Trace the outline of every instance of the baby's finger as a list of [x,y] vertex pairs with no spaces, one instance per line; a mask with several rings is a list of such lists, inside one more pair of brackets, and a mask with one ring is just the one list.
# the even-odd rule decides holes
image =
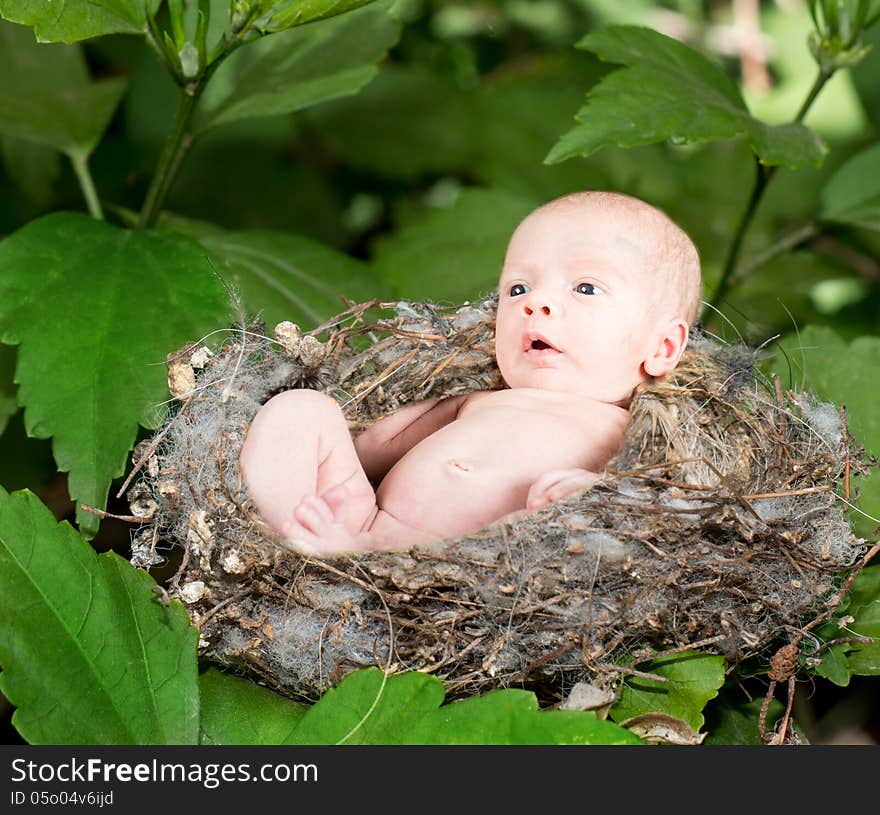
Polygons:
[[575,492],[589,489],[598,480],[598,476],[591,474],[583,474],[582,474],[562,480],[553,486],[548,492],[551,502],[557,501]]
[[318,503],[317,499],[313,496],[308,496],[303,498],[299,505],[294,509],[294,517],[307,531],[318,534],[324,526],[331,521],[325,521],[325,513],[321,511],[322,503]]
[[316,537],[295,520],[291,519],[283,526],[281,531],[287,545],[293,550],[299,554],[308,557],[318,554],[317,541]]

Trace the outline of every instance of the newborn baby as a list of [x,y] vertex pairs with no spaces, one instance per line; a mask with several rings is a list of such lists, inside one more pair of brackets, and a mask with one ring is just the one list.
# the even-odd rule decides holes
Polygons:
[[249,429],[239,460],[250,493],[264,520],[303,553],[330,554],[356,550],[399,549],[471,533],[518,510],[534,510],[591,485],[621,444],[628,421],[628,404],[637,384],[669,373],[678,363],[699,308],[701,287],[698,253],[687,235],[661,211],[633,197],[605,192],[580,192],[552,201],[528,215],[511,235],[500,279],[495,342],[496,361],[508,388],[431,400],[407,406],[373,424],[353,441],[340,408],[330,397],[312,390],[293,390],[275,396],[260,409]]

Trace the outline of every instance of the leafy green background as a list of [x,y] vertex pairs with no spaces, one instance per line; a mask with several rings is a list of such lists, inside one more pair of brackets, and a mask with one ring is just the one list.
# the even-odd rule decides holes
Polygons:
[[[508,690],[447,704],[439,679],[420,675],[354,674],[313,706],[298,705],[254,684],[196,663],[194,632],[177,602],[166,607],[153,589],[168,575],[134,572],[128,564],[129,526],[77,508],[80,503],[125,513],[116,495],[133,445],[161,422],[166,398],[165,354],[203,335],[218,341],[235,316],[221,279],[233,288],[249,314],[314,326],[350,300],[397,297],[457,304],[492,290],[510,231],[524,214],[547,199],[584,188],[615,189],[645,198],[667,211],[692,235],[702,254],[706,328],[723,339],[763,346],[760,363],[784,384],[845,406],[851,431],[871,454],[880,454],[880,421],[873,376],[880,370],[880,24],[848,41],[821,10],[832,2],[760,5],[767,82],[744,73],[743,52],[730,37],[734,5],[650,0],[619,4],[598,0],[368,0],[246,3],[145,0],[66,0],[0,0],[0,665],[9,739],[46,743],[612,743],[636,741],[623,725],[635,716],[660,711],[707,735],[706,743],[758,743],[757,719],[766,685],[766,653],[733,678],[718,656],[684,653],[637,666],[668,681],[628,677],[606,719],[580,712],[540,709],[529,691]],[[801,660],[814,691],[797,695],[796,718],[805,741],[880,740],[879,646],[850,639],[879,635],[880,565],[866,569],[835,616],[802,643]],[[855,479],[851,515],[856,534],[874,542],[880,517],[880,478]],[[872,21],[880,14],[880,0],[862,3]],[[812,33],[825,74],[821,73],[807,43]],[[860,0],[843,0],[841,14],[855,13]]]

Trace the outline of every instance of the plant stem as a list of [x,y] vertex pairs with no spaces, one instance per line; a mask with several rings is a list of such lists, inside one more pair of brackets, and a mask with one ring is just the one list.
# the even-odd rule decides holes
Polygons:
[[[752,222],[768,185],[778,170],[778,166],[765,167],[756,156],[756,176],[751,195],[732,239],[722,270],[721,278],[712,298],[710,305],[713,309],[718,309],[734,284],[734,277],[737,283],[745,279],[748,275],[735,275],[744,238]],[[828,80],[833,75],[834,69],[820,66],[819,72],[808,94],[795,117],[793,123],[801,123],[815,100]]]
[[740,252],[744,237],[752,221],[771,175],[772,168],[766,168],[757,157],[755,161],[756,176],[751,195],[730,244],[719,283],[713,295],[710,305],[713,309],[718,309],[731,287],[733,274],[738,262]]
[[87,205],[88,210],[91,216],[96,220],[103,221],[104,217],[99,198],[90,172],[88,166],[88,158],[86,154],[72,153],[69,156]]
[[751,275],[755,271],[781,255],[787,253],[803,243],[817,236],[820,230],[819,226],[814,222],[810,222],[781,238],[752,259],[750,263],[741,267],[737,274],[731,277],[730,285],[734,286]]
[[834,73],[834,69],[820,66],[817,76],[807,96],[802,104],[800,109],[794,119],[794,123],[801,123],[805,117],[808,111],[826,83]]
[[194,89],[186,87],[182,88],[169,134],[164,145],[142,208],[138,224],[139,228],[148,228],[154,225],[177,170],[183,157],[191,145],[192,138],[188,131],[189,122],[199,94],[200,85]]

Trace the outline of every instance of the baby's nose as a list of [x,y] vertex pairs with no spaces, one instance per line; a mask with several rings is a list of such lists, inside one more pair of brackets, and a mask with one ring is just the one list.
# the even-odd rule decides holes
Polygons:
[[552,303],[550,298],[542,297],[534,297],[523,302],[523,311],[524,315],[530,317],[537,312],[549,317],[554,315],[557,310],[556,304]]

